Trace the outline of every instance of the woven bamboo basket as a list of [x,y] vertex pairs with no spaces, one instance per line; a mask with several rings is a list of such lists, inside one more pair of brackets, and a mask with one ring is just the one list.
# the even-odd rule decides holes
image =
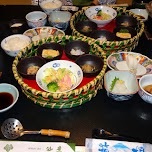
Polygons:
[[126,8],[118,7],[112,7],[117,11],[117,15],[120,16],[122,14],[124,14],[132,16],[137,20],[137,25],[136,27],[137,35],[129,39],[121,41],[109,41],[103,42],[86,36],[76,30],[75,26],[77,22],[81,21],[86,20],[88,19],[85,14],[85,10],[89,7],[84,7],[83,9],[75,13],[72,17],[70,21],[70,26],[72,30],[72,35],[74,35],[80,37],[84,37],[86,39],[91,39],[92,41],[100,46],[106,54],[107,58],[110,54],[117,52],[119,52],[126,51],[124,52],[132,51],[138,44],[139,39],[141,36],[144,30],[144,24],[142,20],[137,16],[128,10],[124,9]]
[[[102,49],[96,44],[89,40],[87,40],[81,37],[72,36],[70,35],[65,35],[67,36],[63,36],[49,37],[49,38],[38,41],[31,44],[20,52],[17,56],[13,62],[12,68],[14,75],[15,78],[18,82],[21,87],[24,94],[35,103],[41,106],[49,108],[54,108],[59,109],[66,108],[70,108],[74,107],[79,106],[89,101],[94,97],[95,97],[99,89],[102,89],[103,81],[103,77],[105,73],[107,67],[106,60],[106,55]],[[86,42],[91,46],[90,49],[90,54],[95,54],[99,56],[103,59],[104,64],[102,69],[100,73],[95,77],[85,84],[84,85],[73,90],[65,93],[49,93],[32,87],[27,83],[24,80],[19,74],[17,70],[17,66],[20,60],[27,57],[36,55],[38,46],[39,46],[47,42],[56,42],[62,44],[60,45],[64,45],[71,40],[81,40]]]

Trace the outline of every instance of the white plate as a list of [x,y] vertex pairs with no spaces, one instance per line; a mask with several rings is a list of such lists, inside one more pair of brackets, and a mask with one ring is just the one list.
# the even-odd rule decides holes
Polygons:
[[46,38],[50,36],[60,36],[58,35],[63,36],[65,35],[64,31],[61,30],[53,27],[38,27],[36,28],[30,29],[24,32],[23,35],[25,35],[29,37],[30,37],[33,42],[36,41],[38,41],[44,38]]
[[[70,90],[63,91],[66,92],[70,91],[76,88],[82,81],[83,77],[83,73],[80,67],[75,63],[70,61],[64,60],[55,60],[53,61],[49,62],[42,66],[38,71],[36,75],[36,81],[39,87],[45,91],[48,92],[50,92],[49,89],[48,91],[47,85],[42,79],[46,76],[45,74],[45,70],[48,68],[52,68],[56,70],[60,68],[65,68],[69,70],[73,73],[75,81],[75,83],[71,88]],[[51,92],[52,93],[64,93],[62,92]]]
[[110,69],[115,70],[129,70],[126,64],[126,59],[128,54],[131,54],[135,56],[139,63],[137,70],[137,74],[136,72],[137,78],[139,78],[144,75],[147,74],[152,74],[152,60],[145,56],[139,53],[131,52],[120,52],[118,53],[114,53],[110,55],[107,59],[107,64]]

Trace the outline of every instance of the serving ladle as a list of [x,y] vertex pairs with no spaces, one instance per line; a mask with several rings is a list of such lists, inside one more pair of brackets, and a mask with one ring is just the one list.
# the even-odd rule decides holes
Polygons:
[[52,136],[60,136],[65,138],[69,138],[70,136],[70,132],[68,131],[55,130],[49,129],[42,129],[39,131],[25,131],[22,125],[19,120],[18,120],[14,118],[8,118],[10,119],[6,119],[3,123],[1,127],[1,131],[5,138],[6,137],[8,139],[15,139],[26,134],[38,134]]

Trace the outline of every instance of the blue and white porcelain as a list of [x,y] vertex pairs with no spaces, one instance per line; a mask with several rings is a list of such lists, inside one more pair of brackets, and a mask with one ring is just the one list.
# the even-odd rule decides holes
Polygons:
[[29,37],[22,34],[14,34],[12,35],[11,35],[5,38],[1,41],[1,47],[5,52],[6,54],[12,57],[16,57],[20,51],[24,49],[25,51],[26,47],[30,46],[31,40]]
[[59,0],[43,0],[40,4],[41,9],[48,15],[50,15],[50,13],[54,11],[58,11],[61,10],[62,4],[63,3]]
[[[49,68],[53,68],[54,70],[58,70],[60,68],[66,68],[66,69],[71,71],[73,74],[74,80],[75,78],[75,83],[73,85],[70,89],[63,92],[55,92],[56,93],[62,93],[70,91],[74,89],[79,86],[80,82],[81,83],[83,79],[83,72],[81,68],[75,63],[71,61],[65,60],[53,60],[55,61],[51,61],[42,66],[38,71],[36,75],[36,81],[39,87],[43,90],[47,92],[50,92],[49,89],[48,91],[47,85],[43,80],[45,76],[45,70]],[[53,92],[51,92],[51,93],[55,93]]]
[[[104,86],[107,92],[107,96],[117,101],[122,101],[131,99],[133,96],[133,95],[137,93],[139,89],[138,82],[136,76],[132,73],[128,71],[119,71],[111,70],[107,72],[106,73],[104,76]],[[125,85],[129,91],[129,93],[114,93],[114,92],[110,90],[112,82],[115,78],[115,77],[119,78],[119,79],[124,81],[125,83]]]
[[140,88],[138,92],[139,96],[146,102],[152,104],[152,94],[149,93],[143,89],[144,87],[148,85],[152,85],[152,74],[149,74],[142,76],[139,81],[139,86]]
[[[102,27],[106,25],[112,21],[117,15],[117,14],[116,10],[111,7],[102,5],[98,5],[96,6],[92,6],[85,10],[85,14],[88,18],[90,21],[91,19],[91,21],[96,23],[98,27]],[[110,15],[111,17],[110,19],[104,20],[99,20],[93,19],[93,16],[96,15],[99,10],[102,10],[102,12]]]
[[45,26],[47,22],[47,16],[44,12],[40,11],[32,11],[34,12],[29,12],[26,16],[26,20],[29,27],[32,28]]
[[69,22],[71,18],[72,14],[70,12],[66,11],[52,11],[54,12],[50,13],[48,20],[51,26],[52,26],[61,30],[65,31],[69,25]]

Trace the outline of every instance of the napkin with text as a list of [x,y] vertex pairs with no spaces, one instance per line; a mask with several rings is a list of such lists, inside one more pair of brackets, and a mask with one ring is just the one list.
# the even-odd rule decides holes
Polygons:
[[37,142],[21,141],[0,141],[0,152],[74,152],[74,151],[71,147],[75,148],[74,144],[69,144],[62,142]]
[[86,138],[85,145],[85,147],[86,151],[84,152],[152,152],[152,145],[148,143],[129,142],[125,141],[108,140],[100,139],[94,139]]

